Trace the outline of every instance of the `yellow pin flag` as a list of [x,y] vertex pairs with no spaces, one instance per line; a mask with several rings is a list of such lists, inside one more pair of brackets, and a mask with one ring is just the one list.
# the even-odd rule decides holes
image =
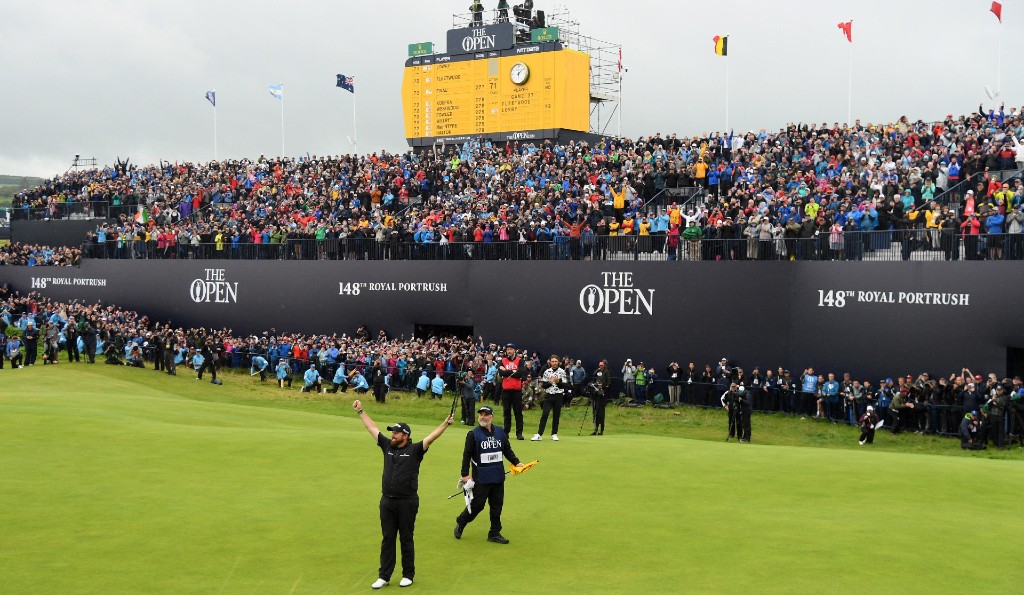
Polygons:
[[527,471],[539,462],[538,460],[534,460],[527,463],[516,466],[510,464],[509,469],[510,473],[514,476],[518,475]]

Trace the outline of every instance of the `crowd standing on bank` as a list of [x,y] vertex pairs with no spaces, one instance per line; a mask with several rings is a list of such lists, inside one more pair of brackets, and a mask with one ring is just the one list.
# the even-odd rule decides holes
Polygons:
[[549,414],[553,415],[553,440],[561,408],[582,397],[593,404],[593,434],[604,433],[604,404],[609,401],[628,406],[678,406],[723,407],[733,412],[731,434],[750,441],[749,413],[755,411],[816,418],[826,422],[863,425],[865,415],[877,417],[892,433],[913,432],[960,436],[964,420],[976,415],[970,447],[976,448],[988,439],[998,446],[1007,446],[1010,437],[1024,437],[1024,386],[1020,377],[1004,378],[963,368],[950,374],[911,373],[874,381],[854,378],[849,373],[819,372],[810,367],[795,375],[789,369],[753,366],[749,372],[723,358],[715,365],[671,362],[661,375],[651,366],[626,359],[617,378],[605,360],[590,371],[569,355],[549,357],[544,367],[539,356],[510,344],[486,343],[482,337],[390,337],[383,330],[373,333],[363,325],[352,334],[310,335],[286,333],[271,329],[258,335],[236,336],[231,329],[179,328],[112,305],[56,302],[32,292],[24,296],[0,286],[0,368],[6,359],[12,368],[35,365],[55,365],[63,361],[128,365],[176,375],[181,364],[218,384],[217,373],[225,368],[248,370],[251,377],[273,378],[283,390],[297,377],[305,393],[371,392],[383,403],[391,390],[421,390],[443,398],[462,396],[461,422],[471,426],[477,404],[488,401],[502,406],[511,435],[522,439],[522,410],[543,406],[544,414],[535,439],[542,439]]

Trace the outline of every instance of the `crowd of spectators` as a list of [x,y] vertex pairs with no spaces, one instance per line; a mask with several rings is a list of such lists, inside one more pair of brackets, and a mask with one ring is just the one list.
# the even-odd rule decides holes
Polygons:
[[[500,147],[482,139],[416,153],[217,161],[203,164],[171,163],[140,167],[123,163],[100,170],[70,172],[14,197],[14,217],[51,216],[61,204],[90,203],[96,212],[116,219],[91,233],[87,257],[406,258],[418,255],[469,258],[602,258],[610,248],[657,251],[679,258],[855,258],[890,241],[901,241],[905,252],[930,249],[968,258],[1021,258],[1021,183],[999,173],[1024,167],[1024,113],[1001,108],[928,122],[903,117],[889,124],[790,125],[780,130],[681,137],[656,135],[635,139],[605,139],[595,144],[511,143]],[[725,240],[715,252],[685,250],[696,241]],[[410,252],[401,246],[461,245],[460,250]],[[663,197],[662,190],[700,189],[696,199]],[[887,232],[883,240],[868,240],[871,231]],[[530,245],[559,244],[563,247],[532,250]],[[1013,241],[1003,253],[1004,235]]]
[[[43,365],[58,363],[66,351],[65,360],[130,365],[175,374],[177,365],[195,368],[199,380],[208,369],[216,382],[216,372],[224,367],[249,370],[251,376],[276,378],[283,389],[297,379],[304,390],[320,392],[416,390],[419,395],[469,392],[472,398],[498,402],[500,390],[498,367],[503,346],[470,337],[393,337],[361,327],[351,335],[282,333],[273,328],[258,335],[237,336],[229,329],[179,328],[115,306],[56,302],[34,293],[23,296],[0,287],[0,352],[15,367],[35,364],[40,350]],[[616,377],[608,397],[622,405],[675,407],[680,405],[719,408],[727,391],[746,392],[755,411],[787,414],[855,425],[872,408],[894,433],[909,431],[958,436],[964,421],[978,418],[973,446],[984,443],[986,429],[997,446],[1007,446],[1007,436],[1023,436],[1024,388],[1019,377],[999,379],[995,373],[976,374],[965,368],[949,375],[899,374],[876,383],[833,373],[819,374],[809,367],[796,376],[785,368],[753,367],[748,373],[724,358],[716,364],[682,366],[673,361],[660,373],[643,362],[625,361],[620,368],[609,368]],[[524,408],[534,406],[544,398],[540,380],[545,358],[535,352],[522,351],[528,370],[523,390]],[[595,372],[567,354],[561,358],[574,397],[584,396]]]
[[54,247],[19,243],[15,242],[0,246],[0,266],[77,266],[81,260],[81,252],[80,248]]

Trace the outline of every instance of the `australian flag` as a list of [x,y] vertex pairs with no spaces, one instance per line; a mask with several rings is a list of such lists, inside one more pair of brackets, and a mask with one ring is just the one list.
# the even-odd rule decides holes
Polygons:
[[337,74],[337,87],[341,88],[350,92],[354,94],[354,77],[349,77],[342,74]]

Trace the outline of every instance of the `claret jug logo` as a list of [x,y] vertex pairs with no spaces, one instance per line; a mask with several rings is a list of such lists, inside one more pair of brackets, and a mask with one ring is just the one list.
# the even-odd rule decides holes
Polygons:
[[594,284],[588,285],[581,290],[579,298],[580,308],[588,315],[604,314],[625,315],[644,315],[653,316],[654,297],[655,289],[639,289],[634,286],[633,273],[629,272],[603,272],[601,285]]
[[237,303],[238,289],[238,282],[228,282],[225,278],[225,269],[204,269],[205,276],[194,280],[190,286],[190,298],[197,303]]

